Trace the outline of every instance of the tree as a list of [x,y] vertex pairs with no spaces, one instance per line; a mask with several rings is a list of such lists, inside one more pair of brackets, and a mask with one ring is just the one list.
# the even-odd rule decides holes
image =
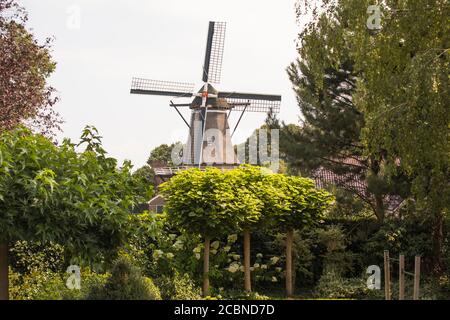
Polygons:
[[120,246],[126,240],[128,225],[128,212],[139,198],[135,195],[137,183],[130,174],[131,166],[129,162],[124,163],[123,168],[118,168],[116,159],[107,157],[95,128],[87,127],[84,131],[79,146],[85,145],[85,151],[79,154],[75,150],[76,145],[65,139],[61,146],[54,145],[51,141],[39,134],[33,134],[27,129],[20,127],[0,135],[0,300],[8,298],[8,243],[20,240],[61,244],[67,253],[92,261],[101,254],[112,254],[111,250]]
[[291,296],[293,292],[292,252],[293,244],[294,230],[298,230],[315,225],[323,219],[325,211],[333,201],[332,195],[325,191],[316,189],[313,180],[294,176],[289,176],[275,175],[271,177],[273,186],[278,189],[283,191],[280,198],[276,199],[278,204],[276,220],[278,228],[286,233],[286,286],[287,296]]
[[[383,223],[388,202],[394,196],[406,197],[408,193],[408,182],[401,169],[394,175],[387,175],[386,172],[393,172],[388,168],[396,166],[395,161],[387,157],[386,153],[368,152],[361,137],[366,121],[366,114],[354,104],[353,95],[357,88],[357,80],[362,77],[361,72],[356,70],[350,53],[351,45],[343,43],[340,51],[333,51],[319,45],[329,37],[329,20],[317,18],[313,28],[306,28],[300,35],[302,45],[298,50],[300,56],[287,70],[294,89],[303,119],[300,127],[295,125],[283,125],[281,132],[281,148],[287,162],[297,171],[315,175],[325,171],[326,176],[339,177],[325,182],[332,183],[350,192],[365,202],[372,210],[379,223]],[[315,76],[319,69],[321,77]],[[277,124],[272,122],[272,126]]]
[[0,46],[1,50],[0,61],[0,131],[11,129],[21,123],[27,122],[30,126],[41,130],[46,133],[50,133],[54,129],[58,129],[61,122],[58,115],[52,108],[57,100],[54,96],[54,89],[46,85],[46,81],[53,72],[56,65],[52,60],[50,53],[51,38],[40,44],[30,32],[26,30],[27,14],[24,9],[17,4],[15,0],[0,0]]
[[255,205],[250,207],[243,206],[244,211],[239,214],[240,219],[238,225],[243,234],[244,242],[244,288],[246,292],[251,292],[251,269],[250,271],[251,258],[250,254],[251,250],[251,231],[261,228],[270,221],[270,210],[265,210],[270,198],[277,192],[267,181],[268,170],[263,168],[249,165],[244,165],[236,169],[228,172],[233,191],[238,199],[243,203],[247,201]]
[[156,166],[155,165],[155,164],[167,166],[173,166],[174,164],[172,157],[172,152],[174,149],[182,151],[182,146],[181,142],[177,142],[169,145],[167,144],[162,144],[159,146],[153,149],[150,153],[150,155],[146,163],[152,167]]
[[144,166],[138,169],[134,172],[133,171],[133,176],[138,182],[140,186],[139,190],[140,194],[146,201],[150,200],[154,193],[155,186],[154,185],[154,172],[152,168],[148,165],[144,165]]
[[208,168],[203,171],[197,168],[193,168],[178,173],[171,179],[160,186],[161,193],[166,201],[165,208],[168,212],[168,218],[170,222],[189,233],[194,234],[200,234],[204,239],[203,291],[204,296],[209,295],[209,260],[210,242],[212,238],[228,234],[239,229],[239,223],[257,217],[260,204],[257,198],[247,190],[237,191],[233,184],[236,180],[239,173],[233,170],[224,172],[216,168]]
[[[308,33],[312,34],[320,28],[327,37],[316,38],[315,45],[326,49],[331,65],[336,65],[338,56],[329,52],[342,52],[343,47],[353,48],[349,53],[357,73],[363,75],[358,78],[357,88],[353,95],[353,100],[358,109],[365,113],[365,124],[361,134],[365,152],[383,156],[387,161],[398,164],[387,169],[385,172],[395,174],[402,169],[411,181],[411,191],[418,211],[425,213],[433,219],[432,237],[433,243],[432,268],[437,275],[443,271],[442,249],[443,243],[443,220],[450,212],[450,186],[447,179],[450,174],[450,141],[449,137],[450,115],[448,111],[449,91],[449,80],[448,75],[449,59],[448,36],[450,27],[447,20],[450,10],[447,2],[439,0],[427,1],[416,0],[394,1],[383,1],[379,6],[382,13],[381,28],[377,32],[366,30],[367,15],[360,14],[367,11],[371,1],[341,0],[334,2],[333,7],[326,10],[310,24]],[[325,75],[317,63],[313,68],[315,78],[320,79]]]

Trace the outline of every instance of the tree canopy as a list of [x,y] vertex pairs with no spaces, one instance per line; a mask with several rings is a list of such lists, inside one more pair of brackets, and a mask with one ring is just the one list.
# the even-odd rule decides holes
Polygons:
[[115,159],[106,157],[106,152],[102,149],[100,139],[97,134],[95,128],[87,127],[83,133],[82,142],[78,145],[86,150],[78,154],[75,149],[76,145],[65,139],[59,147],[39,134],[33,134],[27,129],[20,127],[0,135],[0,239],[2,243],[18,240],[37,241],[44,243],[52,242],[61,244],[70,252],[92,258],[98,256],[98,252],[105,252],[118,246],[125,240],[129,211],[137,200],[136,192],[140,187],[130,174],[131,165],[127,162],[119,169]]
[[25,10],[19,6],[15,0],[0,0],[0,127],[0,131],[12,128],[21,123],[27,122],[28,125],[38,129],[43,132],[49,133],[60,125],[59,115],[54,111],[53,106],[57,100],[54,96],[54,89],[46,84],[46,81],[55,69],[56,64],[51,57],[50,52],[51,38],[46,39],[42,44],[37,41],[33,34],[26,29],[27,15]]

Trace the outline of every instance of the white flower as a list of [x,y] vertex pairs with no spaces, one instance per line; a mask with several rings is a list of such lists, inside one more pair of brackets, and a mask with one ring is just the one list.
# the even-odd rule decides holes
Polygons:
[[222,249],[226,252],[228,252],[232,249],[231,248],[230,246],[226,246]]
[[169,253],[166,254],[166,256],[169,260],[170,259],[174,258],[174,254],[169,252]]
[[244,266],[240,266],[239,270],[242,272],[244,272]]
[[239,264],[238,264],[234,262],[234,263],[231,264],[227,269],[229,272],[234,273],[239,270]]
[[228,242],[229,243],[233,243],[237,241],[237,236],[238,238],[237,234],[231,234],[233,235],[229,235],[227,240]]
[[274,269],[278,272],[281,272],[282,270],[282,268],[281,267],[277,267]]
[[218,249],[220,244],[219,241],[215,241],[211,243],[210,247],[216,250]]
[[177,250],[179,250],[183,249],[183,247],[184,245],[182,240],[179,239],[173,244],[173,248]]
[[277,282],[278,281],[276,277],[274,275],[271,280],[273,282]]
[[196,259],[199,260],[200,260],[200,256],[201,257],[199,253],[196,253],[195,256]]
[[254,266],[254,268],[259,268],[260,266],[260,264],[259,263],[255,263]]
[[254,267],[250,267],[250,271],[254,271]]
[[280,259],[281,258],[275,256],[270,259],[271,263],[272,264],[276,264]]
[[196,253],[200,253],[201,252],[201,248],[199,247],[197,247],[193,249],[193,252]]
[[261,253],[259,253],[255,256],[258,258],[262,258],[263,256],[263,254]]
[[267,269],[267,265],[263,264],[261,265],[261,269],[266,270]]
[[217,252],[217,250],[214,249],[209,252],[213,255],[215,255]]
[[234,260],[239,260],[240,259],[240,255],[239,254],[235,254],[232,256]]

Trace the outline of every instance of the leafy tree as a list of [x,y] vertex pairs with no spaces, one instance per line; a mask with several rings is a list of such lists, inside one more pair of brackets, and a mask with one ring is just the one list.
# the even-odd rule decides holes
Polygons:
[[178,148],[182,147],[182,146],[181,142],[177,142],[169,145],[167,144],[163,144],[157,147],[152,150],[148,159],[147,162],[151,167],[155,167],[155,164],[167,166],[173,166],[174,164],[172,160],[172,152],[174,148]]
[[[367,15],[363,14],[372,3],[369,1],[341,0],[333,1],[333,5],[315,18],[307,28],[312,42],[311,48],[323,48],[318,56],[326,56],[331,65],[338,65],[339,54],[346,48],[352,48],[349,52],[350,58],[359,77],[356,90],[353,94],[353,101],[359,110],[365,113],[365,125],[361,132],[362,140],[365,152],[381,156],[388,162],[398,164],[384,169],[389,176],[404,171],[412,181],[411,191],[415,200],[418,210],[434,217],[432,266],[436,273],[441,273],[443,269],[442,253],[443,243],[443,221],[450,211],[450,187],[448,183],[450,163],[449,159],[450,145],[449,135],[450,115],[448,111],[449,89],[448,77],[449,57],[448,39],[449,29],[448,19],[450,8],[447,2],[439,0],[427,1],[416,0],[394,1],[385,1],[379,4],[382,13],[381,28],[377,33],[366,29]],[[316,80],[324,77],[323,60],[319,60],[311,67]],[[318,30],[326,37],[314,37]]]
[[332,195],[325,191],[316,189],[313,180],[294,176],[287,176],[277,175],[272,177],[272,184],[278,189],[283,190],[282,197],[277,199],[277,214],[276,218],[277,224],[281,231],[286,232],[286,288],[288,297],[293,294],[292,271],[292,251],[294,236],[294,230],[302,230],[303,228],[312,226],[320,222],[323,218],[325,212],[333,200]]
[[86,145],[84,152],[78,154],[75,150],[76,145],[66,140],[58,147],[40,134],[33,134],[28,130],[20,127],[0,134],[0,296],[1,300],[7,298],[8,286],[8,244],[20,240],[60,244],[64,247],[65,252],[93,260],[121,245],[127,236],[128,212],[138,198],[135,194],[137,184],[131,175],[131,166],[129,162],[125,162],[122,168],[118,168],[115,159],[106,157],[106,151],[102,149],[100,138],[94,128],[88,127],[84,130],[80,146]]
[[239,223],[248,219],[258,214],[259,200],[245,190],[238,194],[233,184],[236,180],[236,172],[231,171],[223,172],[216,168],[208,168],[203,171],[197,168],[193,168],[178,173],[170,180],[160,186],[162,194],[165,198],[169,221],[192,234],[200,234],[204,239],[203,295],[207,296],[209,292],[209,262],[210,240],[214,237],[229,234],[239,229]]
[[53,72],[56,64],[52,60],[50,52],[51,39],[48,39],[42,44],[37,41],[32,33],[28,32],[25,26],[28,18],[25,10],[17,4],[16,0],[0,0],[0,46],[1,50],[0,61],[0,131],[10,129],[25,121],[33,127],[40,129],[44,132],[50,133],[52,129],[59,128],[60,121],[58,115],[52,108],[57,100],[54,96],[54,89],[46,85],[46,81]]
[[139,184],[140,185],[139,190],[140,195],[146,200],[148,201],[153,196],[154,192],[154,173],[153,169],[149,166],[148,165],[144,165],[144,166],[138,169],[134,172],[133,173],[133,178],[135,178]]
[[[295,125],[283,125],[281,132],[281,148],[288,162],[295,170],[310,174],[317,170],[326,170],[338,178],[334,183],[362,200],[369,205],[381,225],[384,219],[389,199],[394,195],[408,196],[408,182],[401,170],[394,174],[387,175],[396,165],[394,160],[388,158],[386,153],[368,152],[361,137],[367,115],[354,104],[353,97],[357,87],[357,80],[362,77],[355,69],[350,54],[351,46],[344,44],[338,53],[329,52],[326,48],[318,47],[319,42],[329,37],[326,21],[319,20],[313,29],[306,29],[301,33],[302,45],[298,50],[300,57],[288,67],[288,74],[294,88],[303,118],[300,127]],[[322,77],[316,78],[314,71],[321,67]],[[272,126],[278,124],[272,121]]]
[[269,216],[263,216],[264,201],[270,197],[270,191],[276,192],[270,189],[271,186],[265,183],[265,176],[263,168],[246,165],[237,169],[229,171],[230,181],[233,187],[235,195],[243,202],[255,203],[250,212],[246,206],[241,207],[245,210],[239,214],[240,219],[239,226],[243,233],[244,243],[244,287],[246,292],[251,292],[251,272],[250,267],[251,231],[261,228],[264,223],[268,221]]

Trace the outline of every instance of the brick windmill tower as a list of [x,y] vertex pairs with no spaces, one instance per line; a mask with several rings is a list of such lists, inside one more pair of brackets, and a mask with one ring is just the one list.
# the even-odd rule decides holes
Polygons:
[[[239,163],[230,139],[236,130],[245,112],[280,112],[281,96],[275,95],[219,91],[211,85],[220,83],[225,38],[226,22],[209,22],[206,50],[202,74],[203,86],[196,92],[192,83],[152,80],[137,78],[132,79],[131,94],[137,94],[166,96],[176,98],[190,98],[190,101],[183,103],[175,103],[171,100],[169,106],[174,108],[187,126],[189,131],[186,145],[184,147],[180,166],[169,168],[155,168],[156,179],[159,183],[168,179],[177,171],[182,169],[196,166],[201,168],[205,166],[211,165],[225,169],[236,167]],[[232,133],[230,129],[228,119],[232,111],[241,113]],[[178,109],[183,107],[190,108],[191,114],[189,123]]]

